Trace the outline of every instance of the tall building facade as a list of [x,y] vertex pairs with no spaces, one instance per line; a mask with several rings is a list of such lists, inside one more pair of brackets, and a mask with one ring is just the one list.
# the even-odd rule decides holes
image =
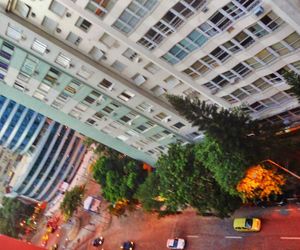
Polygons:
[[227,108],[240,106],[255,119],[265,119],[271,122],[299,119],[300,110],[298,102],[291,92],[283,77],[286,71],[300,72],[300,14],[300,3],[295,0],[176,0],[47,0],[36,2],[28,0],[1,1],[0,54],[0,92],[14,100],[20,100],[24,105],[103,143],[135,158],[154,163],[160,153],[166,152],[171,142],[191,143],[202,138],[202,134],[174,110],[167,101],[166,94],[172,94],[193,97]]
[[86,149],[83,143],[84,137],[72,129],[66,126],[52,120],[22,105],[3,96],[0,96],[0,170],[1,174],[0,183],[0,188],[2,193],[10,197],[20,196],[39,201],[50,201],[60,193],[60,187],[63,183],[68,184],[72,181],[83,159]]

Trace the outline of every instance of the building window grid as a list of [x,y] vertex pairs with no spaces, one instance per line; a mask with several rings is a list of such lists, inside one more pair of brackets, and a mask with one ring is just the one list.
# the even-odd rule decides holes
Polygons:
[[[223,31],[232,24],[236,16],[237,20],[242,15],[247,14],[242,9],[232,3],[228,4],[221,9],[213,14],[213,15],[209,20],[202,24],[191,32],[186,38],[182,40],[171,48],[166,54],[161,57],[171,64],[175,64],[179,62],[185,58],[189,53],[203,46],[209,39],[209,37],[213,36],[218,33],[220,33],[220,29]],[[249,46],[251,44],[255,41],[251,33],[247,34],[244,31],[244,39],[242,36],[241,39],[240,44]],[[193,37],[193,33],[200,33],[204,37],[201,42],[195,42],[190,38]],[[249,10],[253,7],[259,3],[255,2],[251,8],[246,5]],[[188,46],[181,46],[187,43]],[[214,32],[210,32],[212,28]],[[226,12],[227,9],[230,12]],[[184,50],[188,48],[188,51]],[[234,8],[231,6],[235,6]]]
[[157,3],[157,0],[133,0],[128,6],[122,13],[117,20],[113,25],[115,28],[127,34],[131,32],[140,22],[149,12],[153,10]]
[[158,46],[166,37],[177,31],[177,30],[186,20],[188,18],[197,12],[197,10],[205,4],[206,0],[187,2],[183,0],[177,3],[161,18],[159,22],[149,29],[147,33],[137,42],[150,50],[152,50]]

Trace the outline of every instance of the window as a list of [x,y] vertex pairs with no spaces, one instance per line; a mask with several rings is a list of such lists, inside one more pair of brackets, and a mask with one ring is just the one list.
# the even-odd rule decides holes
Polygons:
[[165,84],[163,85],[167,88],[166,89],[170,90],[168,89],[172,89],[178,85],[182,83],[182,82],[173,76],[169,76],[168,78],[164,79]]
[[33,95],[33,97],[42,101],[44,101],[46,99],[46,95],[43,94],[39,92],[35,92]]
[[43,80],[43,82],[49,85],[55,85],[57,82],[58,77],[61,75],[61,72],[52,67],[50,67],[49,71],[48,71]]
[[180,129],[185,126],[183,123],[179,122],[176,123],[171,126],[175,128],[177,129]]
[[133,61],[136,57],[137,59],[138,54],[133,50],[129,48],[122,54],[122,55],[131,61]]
[[127,91],[122,92],[118,97],[119,98],[122,100],[127,102],[128,101],[134,97],[136,95],[132,93],[126,90]]
[[282,19],[277,16],[273,11],[272,11],[260,19],[261,23],[268,27],[270,29],[274,31],[275,30],[278,28],[284,23]]
[[108,47],[108,48],[117,47],[118,42],[112,37],[106,33],[104,33],[99,40],[102,43]]
[[210,67],[214,68],[218,66],[219,66],[219,65],[216,60],[211,57],[208,55],[206,56],[201,59],[205,64],[210,66]]
[[88,118],[86,122],[88,125],[92,125],[96,124],[96,121],[90,118]]
[[275,51],[275,52],[281,56],[288,54],[290,51],[291,50],[282,43],[283,42],[278,42],[278,43],[271,45],[270,48]]
[[154,7],[157,2],[157,0],[132,0],[132,1],[128,6],[122,13],[118,19],[113,25],[115,28],[127,34],[128,33],[132,31],[138,24]]
[[113,110],[111,107],[107,106],[105,106],[102,110],[107,113],[108,113],[108,114],[112,112]]
[[142,102],[141,104],[137,106],[137,110],[138,109],[144,112],[144,111],[149,112],[151,112],[153,107],[154,106],[150,104],[145,102]]
[[246,66],[242,63],[239,63],[239,64],[232,68],[232,72],[233,71],[242,77],[244,77],[250,73],[251,73],[251,70]]
[[104,116],[104,114],[100,112],[96,112],[93,116],[94,118],[99,119],[101,120]]
[[167,92],[167,90],[159,85],[157,85],[152,88],[151,89],[152,93],[156,96],[160,96]]
[[97,85],[100,87],[108,90],[112,90],[113,87],[113,83],[112,83],[109,81],[105,79],[104,79]]
[[70,97],[71,96],[67,94],[69,93],[63,92],[57,97],[58,102],[59,101],[62,101],[64,103],[68,101],[69,101]]
[[150,63],[148,64],[143,68],[149,72],[154,75],[155,74],[159,71],[160,71],[160,70],[159,66],[158,66],[153,63]]
[[276,56],[272,53],[270,49],[267,48],[261,51],[257,54],[256,55],[257,58],[262,61],[266,64],[267,64],[276,59]]
[[219,47],[216,48],[209,54],[216,58],[222,62],[226,61],[230,56],[226,51]]
[[293,33],[284,39],[285,42],[290,46],[295,49],[298,49],[300,46],[300,35],[296,32]]
[[74,80],[72,81],[66,86],[64,90],[68,93],[68,95],[72,96],[76,94],[79,90],[81,87],[81,83],[80,83],[77,81]]
[[212,37],[218,33],[218,30],[215,28],[216,27],[212,25],[207,22],[204,23],[199,26],[199,28],[200,30],[205,33],[208,37]]
[[40,90],[46,93],[48,93],[51,88],[50,86],[43,83],[41,83],[38,88]]
[[242,49],[240,48],[242,47],[238,46],[238,43],[234,41],[229,41],[225,43],[222,46],[228,50],[233,53],[236,53]]
[[223,99],[229,103],[229,104],[233,104],[238,102],[237,98],[236,100],[232,95],[225,95],[227,96],[223,96],[222,99]]
[[37,39],[34,39],[34,41],[32,45],[31,49],[41,54],[44,54],[47,50],[47,45],[43,43]]
[[201,47],[207,40],[207,38],[202,32],[197,29],[196,29],[190,33],[187,37],[177,44],[172,47],[162,58],[172,64],[173,64],[177,63],[185,58],[188,54],[196,49]]
[[283,92],[278,92],[278,93],[270,97],[272,99],[278,103],[279,104],[281,104],[285,102],[290,99],[290,96]]
[[190,66],[190,67],[183,71],[184,73],[188,75],[192,78],[195,79],[202,75],[203,75],[207,72],[211,70],[210,69],[207,65],[200,61],[196,61],[195,63]]
[[222,88],[223,87],[227,85],[228,83],[229,85],[229,81],[222,76],[220,75],[218,76],[213,79],[212,78],[212,82],[216,85],[217,85]]
[[260,24],[257,23],[247,28],[252,34],[259,38],[260,38],[270,33],[263,27],[266,27]]
[[31,10],[31,7],[23,2],[24,1],[18,0],[15,6],[15,9],[12,11],[19,13],[17,14],[24,18],[28,18],[29,15]]
[[249,35],[243,31],[241,32],[233,38],[239,43],[239,44],[245,48],[249,47],[249,46],[255,42],[255,40]]
[[81,37],[76,34],[72,32],[69,32],[69,33],[66,39],[67,41],[77,46],[78,46],[82,39]]
[[23,30],[17,27],[10,24],[9,23],[6,31],[6,35],[11,38],[15,40],[20,41],[22,39],[23,31]]
[[245,63],[251,67],[251,68],[256,69],[263,67],[265,64],[264,65],[261,61],[254,57],[250,58],[244,61]]
[[261,111],[267,108],[266,105],[260,102],[256,102],[252,104],[249,106],[249,107],[254,110],[257,111]]
[[141,125],[140,125],[136,128],[138,131],[139,132],[145,132],[145,131],[150,129],[154,127],[155,126],[157,125],[155,123],[151,121],[147,121],[147,122]]
[[101,50],[94,46],[93,47],[90,51],[89,54],[94,60],[99,61],[104,57],[105,53],[105,52]]
[[251,95],[255,94],[259,92],[257,89],[250,85],[247,85],[241,88],[241,89],[246,92],[250,95]]
[[126,66],[126,65],[117,60],[110,66],[113,68],[117,71],[119,72],[123,72],[125,70]]
[[61,17],[63,17],[66,11],[66,10],[65,6],[61,4],[55,0],[53,0],[49,8],[50,10],[51,11],[57,15]]
[[48,31],[53,32],[55,31],[58,25],[58,22],[57,22],[50,18],[46,16],[45,16],[42,22],[42,26]]
[[199,1],[195,0],[190,1],[182,0],[176,4],[163,16],[161,20],[157,23],[150,29],[149,28],[148,32],[137,42],[150,50],[155,48],[168,36],[176,31],[186,20],[188,18],[196,12],[206,1],[204,0]]
[[88,109],[88,106],[82,103],[80,103],[76,105],[75,108],[79,110],[84,112],[85,111]]
[[262,91],[263,91],[271,87],[271,84],[270,84],[262,79],[260,78],[251,84],[253,85],[253,86],[261,90]]
[[234,91],[230,94],[239,100],[241,101],[242,100],[246,98],[246,96],[247,98],[249,94],[242,90],[242,89],[238,89]]
[[85,79],[87,79],[91,77],[94,72],[93,72],[85,67],[86,66],[81,66],[80,70],[77,72],[77,75]]
[[101,18],[111,9],[115,2],[114,0],[89,0],[88,4],[86,5],[85,9],[93,13],[97,16]]
[[138,73],[136,74],[131,78],[136,85],[139,86],[146,82],[147,78],[144,76]]
[[120,120],[124,122],[130,124],[128,125],[132,125],[132,121],[140,116],[135,112],[133,111],[129,112],[128,114],[121,117]]
[[89,32],[88,31],[90,28],[92,24],[87,20],[81,17],[80,16],[75,25],[76,26],[85,32]]
[[60,52],[55,61],[55,62],[61,66],[65,68],[69,68],[71,63],[71,58],[68,57],[61,53]]
[[170,120],[170,116],[169,116],[165,113],[163,112],[162,112],[158,113],[158,114],[154,116],[154,118],[160,121],[169,121]]
[[96,91],[92,91],[89,95],[84,98],[83,102],[89,105],[93,104],[97,101],[101,101],[100,100],[102,96],[101,94]]
[[195,90],[191,88],[187,88],[189,89],[183,91],[183,93],[186,97],[191,98],[198,98],[198,100],[201,96],[201,94]]

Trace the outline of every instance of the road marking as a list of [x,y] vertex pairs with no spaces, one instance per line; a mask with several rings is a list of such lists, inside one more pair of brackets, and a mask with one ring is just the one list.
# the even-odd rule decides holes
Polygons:
[[199,236],[197,235],[187,235],[188,238],[199,238]]
[[232,239],[242,239],[242,237],[240,236],[225,236],[225,238]]
[[280,237],[280,239],[287,240],[300,240],[300,237]]

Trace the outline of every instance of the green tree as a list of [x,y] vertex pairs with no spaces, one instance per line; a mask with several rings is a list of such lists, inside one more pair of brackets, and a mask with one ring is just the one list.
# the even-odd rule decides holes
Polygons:
[[200,161],[195,158],[195,147],[192,145],[186,146],[172,145],[169,150],[167,155],[163,155],[159,158],[158,163],[157,173],[160,179],[160,191],[162,196],[166,199],[165,204],[168,210],[173,211],[184,208],[188,206],[192,206],[198,210],[200,214],[204,214],[208,212],[212,212],[219,217],[223,217],[227,216],[237,208],[240,203],[240,199],[225,192],[221,188],[215,180],[213,175]]
[[159,193],[159,188],[160,184],[159,177],[156,173],[150,173],[147,177],[144,183],[140,185],[135,196],[142,204],[144,210],[147,211],[158,211],[161,207],[163,204],[163,202],[159,200],[160,192]]
[[60,208],[65,217],[66,220],[73,216],[74,213],[77,209],[82,203],[82,200],[84,196],[85,191],[85,187],[83,186],[75,186],[74,188],[69,191],[66,192],[63,200],[60,206]]
[[229,152],[224,150],[220,144],[215,140],[208,135],[203,141],[195,146],[195,150],[196,158],[203,163],[206,168],[210,170],[216,180],[223,190],[233,195],[237,195],[236,186],[241,179],[242,179],[247,168],[251,164],[246,159],[245,155],[240,151]]
[[8,235],[8,236],[17,238],[19,233],[23,233],[23,229],[20,225],[20,222],[25,219],[25,220],[32,215],[34,211],[34,207],[32,205],[28,205],[23,203],[17,199],[12,199],[4,197],[3,202],[2,201],[2,206],[0,209],[0,233],[3,234]]
[[287,83],[291,86],[290,90],[297,96],[298,100],[300,100],[300,76],[294,72],[292,71],[290,72],[286,72],[284,75],[284,77]]
[[114,157],[103,156],[97,161],[93,168],[93,176],[96,181],[101,185],[102,189],[103,195],[108,201],[113,202],[117,202],[118,200],[125,199],[132,200],[140,184],[144,182],[147,173],[142,168],[142,164],[138,162],[127,157],[119,157],[113,156]]

